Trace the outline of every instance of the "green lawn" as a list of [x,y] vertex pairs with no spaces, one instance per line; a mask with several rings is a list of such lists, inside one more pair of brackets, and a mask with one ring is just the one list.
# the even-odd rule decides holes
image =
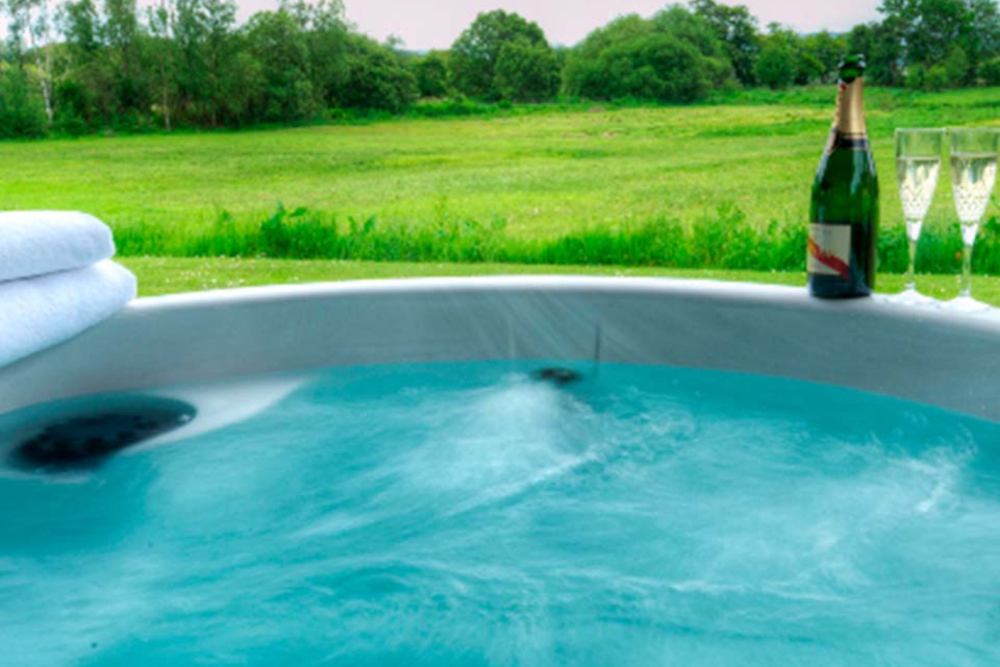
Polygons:
[[[487,117],[433,120],[407,118],[370,123],[232,132],[188,133],[0,143],[0,209],[36,208],[75,209],[92,212],[113,225],[134,255],[155,254],[184,244],[142,244],[165,236],[192,242],[163,254],[261,254],[206,242],[237,228],[269,233],[280,257],[284,230],[261,225],[280,201],[289,209],[306,207],[320,219],[377,219],[379,225],[402,223],[424,230],[429,243],[460,232],[469,219],[490,230],[496,220],[505,220],[504,236],[534,248],[596,225],[623,228],[663,218],[708,231],[705,267],[720,244],[711,229],[731,229],[728,217],[715,214],[720,205],[741,210],[750,224],[784,223],[767,229],[804,229],[808,215],[809,188],[833,113],[833,87],[776,92],[750,91],[688,107],[620,108],[585,105],[514,110]],[[143,295],[257,284],[407,276],[564,272],[571,273],[685,276],[802,284],[803,274],[499,264],[425,264],[208,258],[166,259],[124,258],[138,274]],[[930,94],[877,90],[867,92],[868,125],[882,179],[883,229],[898,232],[901,224],[892,153],[895,126],[992,125],[1000,124],[1000,88]],[[957,244],[949,182],[941,181],[929,220],[924,256],[937,252],[937,271],[948,272]],[[954,295],[958,285],[953,275],[923,279],[923,289],[943,299]],[[1000,281],[977,276],[978,295],[1000,302]],[[735,255],[756,260],[746,265],[772,265],[758,245]],[[980,244],[979,264],[999,242],[992,226]],[[902,287],[899,276],[883,276],[879,288],[892,292]],[[377,239],[375,257],[400,239],[390,234]],[[577,238],[571,248],[593,242],[601,254],[607,238]],[[767,231],[755,243],[778,249],[780,240]],[[367,243],[367,227],[361,225],[352,242]],[[557,255],[535,254],[542,261],[564,261]],[[308,216],[295,233],[313,230]],[[623,262],[635,251],[625,244]],[[491,238],[481,232],[470,244]]]
[[[141,296],[153,296],[175,293],[273,284],[414,277],[532,274],[563,274],[635,277],[639,276],[693,278],[795,285],[805,285],[805,276],[800,273],[783,273],[603,267],[580,267],[504,264],[412,263],[268,260],[160,258],[126,258],[122,262],[138,275]],[[918,276],[920,291],[939,299],[948,299],[957,295],[957,276]],[[977,277],[974,284],[975,295],[983,300],[1000,306],[1000,277]],[[879,276],[879,289],[883,292],[892,293],[902,290],[903,280],[899,275],[885,274]]]
[[[736,204],[752,222],[806,222],[810,185],[833,113],[833,86],[784,94],[744,93],[722,103],[686,107],[558,110],[484,118],[436,120],[392,120],[379,123],[236,132],[190,133],[0,144],[0,208],[69,208],[92,212],[118,227],[141,221],[182,233],[207,227],[224,209],[239,218],[263,219],[280,202],[342,217],[421,224],[448,216],[485,222],[505,218],[509,235],[545,239],[600,222],[612,225],[666,217],[694,224],[724,203]],[[892,161],[892,128],[905,125],[994,124],[1000,121],[1000,89],[986,89],[929,95],[870,90],[867,117],[882,178],[884,225],[900,224]],[[942,181],[930,223],[953,220],[948,183]]]

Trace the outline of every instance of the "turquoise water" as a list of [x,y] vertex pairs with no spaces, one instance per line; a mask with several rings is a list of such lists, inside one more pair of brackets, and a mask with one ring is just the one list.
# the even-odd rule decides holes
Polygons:
[[[584,379],[563,386],[531,379],[539,364],[471,363],[341,369],[312,376],[265,410],[210,431],[119,454],[91,472],[51,476],[0,472],[0,665],[33,666],[339,665],[976,666],[1000,664],[1000,426],[905,402],[792,381],[701,371],[619,365],[577,366]],[[50,405],[0,418],[0,449],[27,424],[65,409]],[[239,384],[199,391],[219,404],[240,405],[247,390]],[[211,422],[213,408],[203,408],[191,426]],[[71,403],[75,411],[107,399]]]

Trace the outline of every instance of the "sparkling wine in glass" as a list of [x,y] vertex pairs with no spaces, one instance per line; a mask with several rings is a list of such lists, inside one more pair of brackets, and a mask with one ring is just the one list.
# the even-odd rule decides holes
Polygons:
[[987,305],[971,298],[971,262],[973,249],[980,223],[990,199],[997,173],[998,131],[991,129],[955,129],[950,131],[950,161],[952,186],[956,210],[961,224],[963,244],[963,263],[959,296],[948,304],[950,308],[970,312],[988,309]]
[[896,162],[898,186],[902,204],[909,248],[909,259],[904,291],[893,300],[901,303],[914,304],[930,303],[934,300],[917,292],[915,281],[915,267],[917,247],[923,223],[933,199],[939,176],[944,133],[943,129],[900,129],[896,131]]

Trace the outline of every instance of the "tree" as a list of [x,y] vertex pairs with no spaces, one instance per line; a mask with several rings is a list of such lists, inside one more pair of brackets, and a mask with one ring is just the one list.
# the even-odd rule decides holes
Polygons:
[[962,85],[971,78],[970,63],[965,51],[960,45],[955,45],[949,52],[945,59],[941,64],[945,71],[949,82],[949,87],[958,87]]
[[481,13],[452,45],[450,62],[453,84],[457,90],[469,96],[486,99],[498,99],[500,96],[496,86],[496,68],[503,46],[520,40],[528,44],[552,51],[543,32],[537,24],[526,20],[518,14],[497,10],[486,13]]
[[980,64],[1000,54],[1000,17],[996,0],[968,0],[972,18],[971,22],[975,29],[970,36],[971,45],[977,58],[971,65],[974,73]]
[[41,137],[46,129],[46,119],[44,105],[32,94],[26,70],[14,67],[0,68],[0,138],[25,137]]
[[336,105],[338,93],[346,83],[349,76],[348,51],[348,27],[341,0],[320,0],[314,3],[301,0],[283,0],[282,6],[296,19],[304,36],[309,57],[309,76],[317,97],[326,106]]
[[775,89],[786,88],[795,80],[795,68],[793,64],[795,54],[791,47],[785,40],[777,39],[773,35],[765,43],[754,69],[754,74],[759,82],[769,88]]
[[733,78],[732,66],[724,54],[724,48],[711,27],[704,19],[680,7],[673,7],[648,19],[633,15],[622,17],[592,32],[568,55],[564,70],[564,89],[568,94],[597,99],[611,99],[628,97],[674,103],[690,102],[702,99],[713,89],[727,85]]
[[99,121],[107,121],[112,104],[109,91],[111,84],[101,63],[102,46],[99,38],[100,20],[94,0],[78,0],[63,4],[58,15],[58,22],[65,41],[65,47],[68,57],[67,70],[55,88],[56,108],[56,127],[72,134],[80,134],[93,130]]
[[817,81],[821,83],[829,83],[836,80],[838,63],[847,50],[847,40],[842,36],[835,36],[826,30],[806,36],[801,39],[801,61],[800,70],[810,69],[810,75],[806,83]]
[[515,102],[539,102],[551,99],[555,94],[559,85],[559,75],[558,64],[555,53],[547,45],[533,44],[521,38],[503,45],[498,56],[495,73],[495,87],[497,95],[502,99]]
[[724,43],[720,41],[710,23],[700,16],[691,12],[679,5],[674,5],[653,15],[651,19],[655,32],[667,34],[695,48],[701,56],[698,60],[699,72],[710,80],[709,88],[719,88],[731,83],[734,77],[733,67],[727,55]]
[[425,55],[414,59],[411,65],[421,97],[445,97],[448,93],[448,67],[445,53],[437,51],[431,51]]
[[99,28],[99,35],[107,50],[102,65],[111,81],[112,105],[110,111],[115,122],[133,128],[145,118],[151,105],[140,45],[142,33],[137,14],[136,0],[104,0],[103,11],[104,21]]
[[284,9],[266,11],[255,14],[245,28],[246,44],[251,54],[259,63],[264,86],[263,96],[255,101],[254,116],[258,121],[273,122],[301,121],[312,116],[316,109],[315,91],[309,78],[309,54],[305,37],[299,23],[294,16]]
[[745,5],[729,6],[710,0],[692,0],[691,5],[697,15],[705,20],[713,29],[717,37],[724,45],[737,79],[743,86],[751,86],[756,83],[755,72],[755,64],[760,52],[760,38],[756,19]]
[[988,86],[1000,86],[1000,56],[991,59],[981,64],[979,70],[979,74],[982,78],[984,83]]
[[158,72],[158,87],[160,95],[160,104],[164,120],[165,127],[169,132],[172,128],[171,121],[171,108],[176,78],[174,74],[175,62],[175,44],[172,33],[173,24],[171,20],[171,12],[165,0],[161,0],[161,4],[155,8],[148,8],[148,21],[151,38],[148,49],[152,51]]
[[417,98],[418,92],[416,80],[411,71],[403,64],[395,51],[365,36],[351,34],[348,39],[347,52],[348,77],[343,87],[338,91],[337,101],[340,106],[352,108],[373,109],[398,112],[402,110]]
[[98,35],[100,22],[96,6],[92,0],[69,1],[62,5],[60,19],[62,33],[74,59],[79,62],[87,62],[93,59],[100,47]]
[[[202,14],[202,40],[200,45],[201,61],[204,65],[204,86],[202,90],[203,105],[208,109],[208,122],[213,128],[218,126],[232,95],[239,97],[245,93],[233,90],[233,85],[227,86],[227,77],[234,77],[240,82],[241,62],[246,64],[246,60],[240,61],[237,38],[234,34],[236,7],[234,0],[201,0],[203,9]],[[252,84],[249,90],[255,90]],[[250,85],[244,81],[242,85]]]
[[[54,116],[52,63],[51,65],[52,38],[51,31],[52,23],[47,0],[7,0],[4,4],[10,20],[10,39],[16,43],[16,50],[20,53],[24,51],[21,40],[26,37],[27,43],[27,50],[34,58],[37,78],[44,105],[45,115],[50,126]],[[18,66],[23,69],[23,63],[18,59]]]
[[[217,115],[216,119],[229,126],[241,126],[259,122],[258,112],[267,96],[267,89],[263,65],[241,44],[240,48],[235,48],[218,83],[218,101],[213,107]],[[233,39],[242,42],[244,37],[238,35]]]
[[905,2],[885,3],[883,9],[898,8],[898,12],[895,16],[904,25],[903,35],[906,46],[907,62],[938,63],[944,60],[952,46],[966,41],[971,19],[971,14],[966,3],[961,0],[906,0]]
[[[761,83],[773,88],[784,88],[791,84],[806,85],[823,80],[828,73],[826,64],[821,60],[820,55],[809,48],[809,37],[804,38],[797,33],[775,22],[768,25],[768,33],[764,38],[764,49],[768,51],[768,62],[760,66],[760,71],[765,72],[766,79],[760,79]],[[786,66],[791,70],[791,80],[786,82],[784,72]],[[779,63],[779,57],[785,61],[784,63]]]
[[875,84],[886,86],[898,86],[903,84],[904,76],[901,65],[903,54],[899,23],[888,19],[881,23],[875,22],[855,26],[848,36],[848,52],[864,54],[866,58],[866,79]]
[[878,9],[885,17],[881,24],[881,33],[870,42],[874,49],[889,50],[883,57],[894,56],[910,69],[918,67],[927,72],[936,67],[935,82],[947,77],[951,86],[960,86],[974,81],[980,64],[997,55],[1000,50],[1000,18],[995,0],[884,0]]

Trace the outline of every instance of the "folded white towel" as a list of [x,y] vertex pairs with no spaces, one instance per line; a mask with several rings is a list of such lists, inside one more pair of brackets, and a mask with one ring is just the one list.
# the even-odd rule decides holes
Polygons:
[[136,279],[128,270],[110,261],[106,261],[89,267],[32,278],[0,283],[0,367],[69,339],[111,316],[136,296]]
[[78,212],[58,211],[14,211],[0,213],[0,282],[84,267],[113,257],[115,250],[112,233],[106,225],[93,216]]

